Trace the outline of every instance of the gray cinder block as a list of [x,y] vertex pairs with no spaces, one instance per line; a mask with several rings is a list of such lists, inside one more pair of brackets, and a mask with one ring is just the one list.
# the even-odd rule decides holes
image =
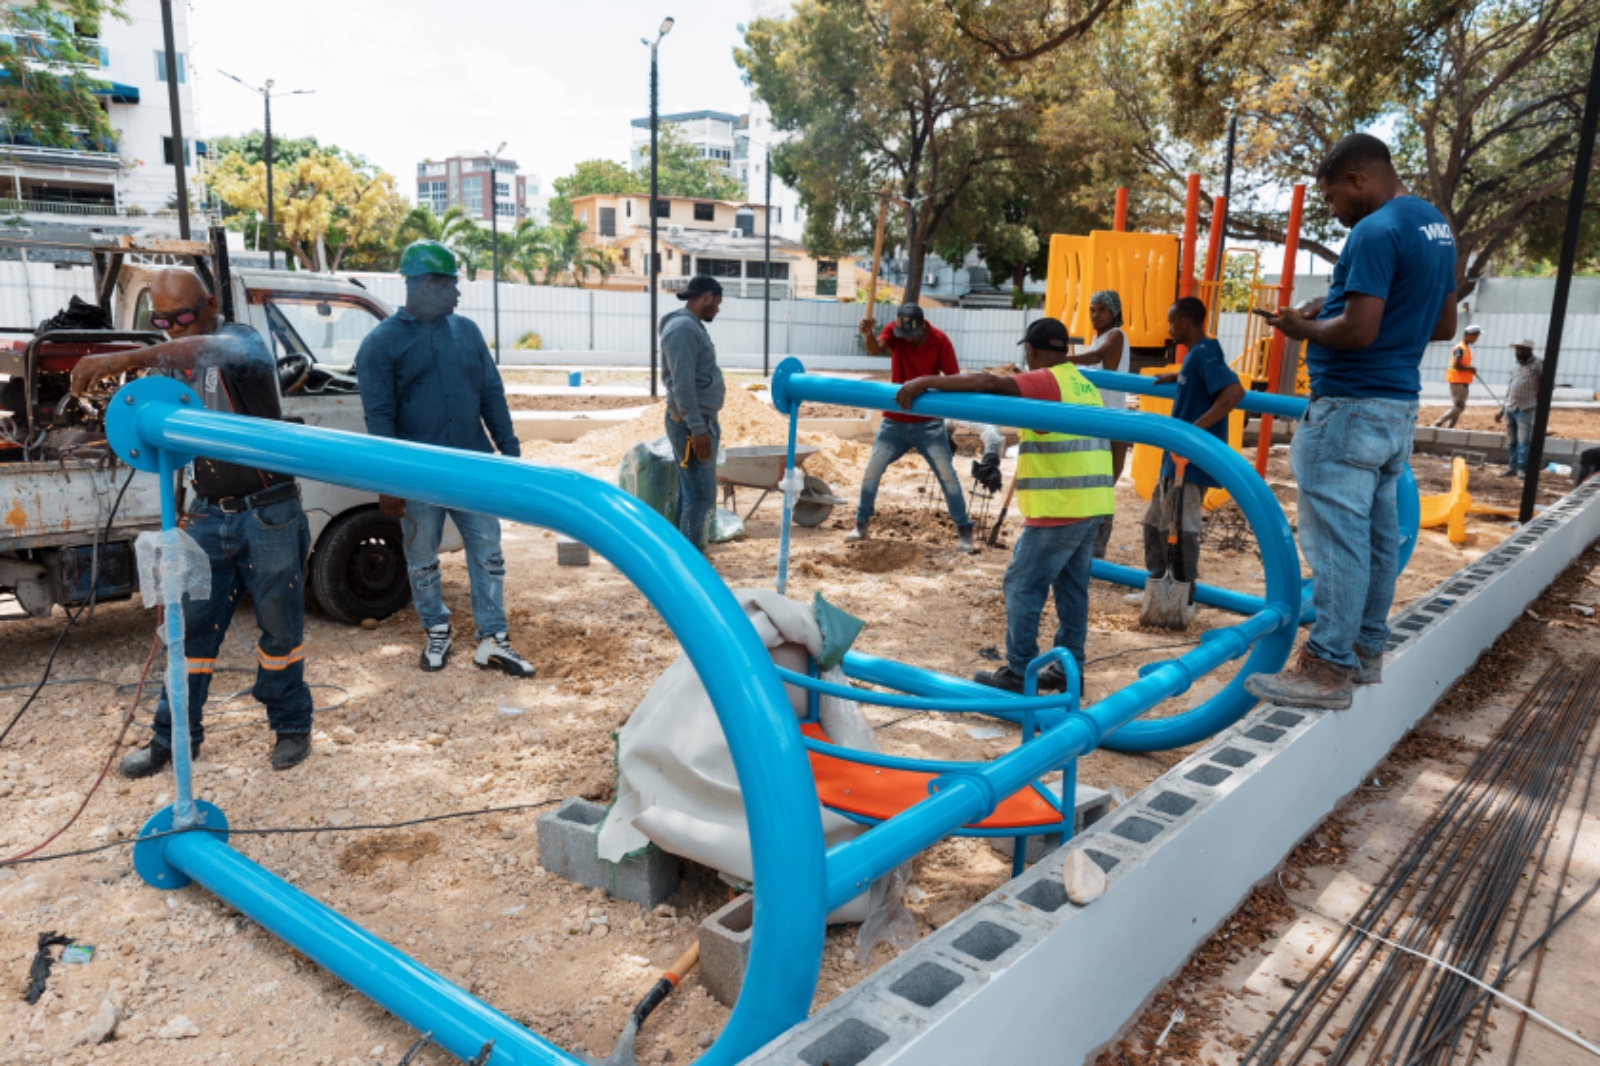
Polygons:
[[[1075,831],[1080,833],[1109,813],[1111,808],[1111,797],[1108,792],[1091,786],[1079,784],[1076,790],[1076,810]],[[1058,835],[1027,837],[1026,863],[1033,864],[1062,846],[1064,840]],[[990,845],[995,851],[1009,859],[1014,853],[1014,837],[1005,836],[989,838]]]
[[703,920],[700,926],[700,980],[707,992],[725,1006],[733,1007],[744,979],[748,962],[753,924],[754,899],[750,894],[743,894]]
[[597,857],[597,836],[606,812],[605,807],[580,798],[571,798],[537,820],[540,864],[550,873],[589,888],[602,888],[615,897],[649,907],[659,904],[677,889],[680,878],[680,860],[652,844],[620,863],[612,863]]
[[558,535],[556,539],[557,547],[557,561],[559,566],[589,566],[591,562],[590,550],[587,545],[574,539]]

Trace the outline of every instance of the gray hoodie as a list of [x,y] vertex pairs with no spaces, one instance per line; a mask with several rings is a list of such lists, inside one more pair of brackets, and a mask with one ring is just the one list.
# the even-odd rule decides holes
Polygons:
[[703,322],[686,308],[681,308],[662,317],[660,323],[663,380],[666,386],[668,414],[686,425],[693,436],[709,432],[708,423],[714,420],[724,404],[725,388],[723,375],[716,361],[715,347]]

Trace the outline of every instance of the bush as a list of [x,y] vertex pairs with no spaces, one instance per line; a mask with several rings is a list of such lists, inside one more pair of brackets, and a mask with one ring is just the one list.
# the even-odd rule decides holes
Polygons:
[[528,331],[517,340],[512,347],[517,350],[543,350],[544,346],[542,338],[538,332]]

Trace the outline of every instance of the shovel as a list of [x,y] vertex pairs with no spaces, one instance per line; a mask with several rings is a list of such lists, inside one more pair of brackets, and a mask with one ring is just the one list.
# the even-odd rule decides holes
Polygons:
[[613,1051],[603,1059],[588,1059],[592,1066],[636,1066],[635,1046],[639,1030],[646,1019],[693,969],[699,963],[699,945],[697,939],[663,975],[635,1007]]
[[1140,625],[1184,631],[1187,627],[1191,611],[1191,581],[1178,577],[1181,567],[1179,537],[1183,508],[1183,489],[1187,460],[1174,455],[1175,474],[1170,493],[1175,494],[1172,523],[1168,535],[1168,570],[1161,578],[1146,580],[1140,619]]
[[1016,490],[1016,480],[1014,476],[1003,500],[999,516],[987,536],[987,544],[991,547],[996,546],[1010,506]]

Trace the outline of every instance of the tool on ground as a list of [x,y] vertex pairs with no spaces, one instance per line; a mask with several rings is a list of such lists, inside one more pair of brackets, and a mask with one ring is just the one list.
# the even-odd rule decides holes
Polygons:
[[998,518],[988,534],[987,543],[990,547],[996,546],[1002,528],[1006,519],[1008,511],[1016,490],[1016,480],[1014,476],[1002,504]]
[[1155,1042],[1155,1047],[1162,1047],[1173,1029],[1186,1020],[1186,1011],[1180,1007],[1175,1009],[1166,1025]]
[[613,1051],[603,1059],[590,1059],[594,1066],[636,1066],[635,1046],[639,1030],[647,1018],[698,964],[700,951],[697,939],[663,975],[635,1007]]
[[1175,475],[1166,495],[1172,509],[1171,526],[1168,535],[1167,571],[1161,578],[1146,580],[1140,618],[1140,625],[1178,630],[1186,630],[1191,611],[1192,575],[1182,575],[1180,532],[1184,508],[1184,477],[1188,461],[1174,455]]

